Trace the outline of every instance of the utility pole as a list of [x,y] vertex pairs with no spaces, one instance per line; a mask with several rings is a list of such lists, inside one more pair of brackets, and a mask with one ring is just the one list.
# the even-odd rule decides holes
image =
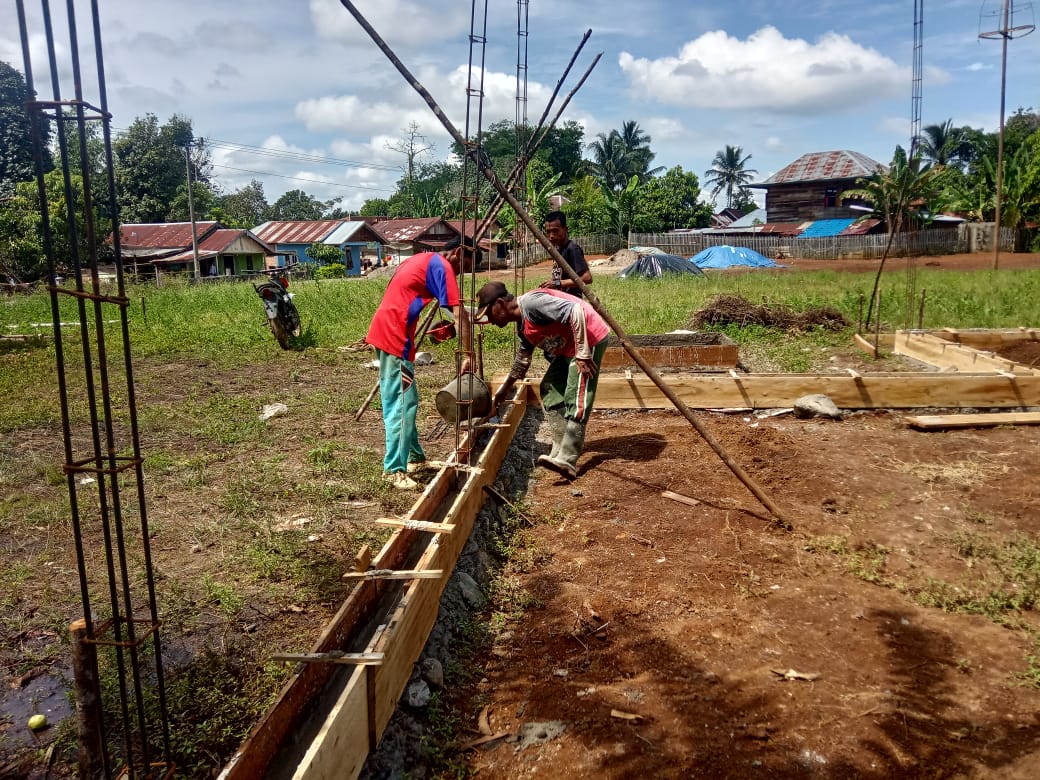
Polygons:
[[185,148],[185,153],[187,177],[187,188],[189,211],[189,215],[191,223],[192,239],[192,244],[194,267],[194,277],[197,281],[200,277],[200,267],[196,223],[193,199],[193,185],[192,180],[190,155],[191,141],[188,141]]
[[1035,29],[1035,25],[1030,23],[1013,26],[1012,21],[1014,13],[1013,0],[1003,0],[1000,25],[999,29],[979,32],[979,38],[991,39],[999,37],[1002,41],[1002,49],[997,168],[995,204],[995,220],[993,270],[998,270],[999,264],[1002,197],[1004,162],[1004,135],[1005,111],[1007,55],[1008,40],[1027,35]]

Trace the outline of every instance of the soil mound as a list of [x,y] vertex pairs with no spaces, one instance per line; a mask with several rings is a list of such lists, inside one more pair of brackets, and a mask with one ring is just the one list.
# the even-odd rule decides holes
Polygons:
[[733,324],[740,326],[755,324],[790,331],[804,330],[816,326],[831,330],[839,330],[848,326],[848,322],[840,312],[830,307],[819,307],[800,312],[796,312],[782,305],[754,304],[739,295],[719,295],[712,298],[705,307],[693,313],[689,322],[690,329],[697,329],[705,326]]

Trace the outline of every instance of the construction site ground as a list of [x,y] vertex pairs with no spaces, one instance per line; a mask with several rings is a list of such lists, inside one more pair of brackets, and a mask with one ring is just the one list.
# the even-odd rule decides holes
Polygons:
[[[579,478],[571,484],[542,471],[525,497],[536,526],[525,533],[530,548],[510,575],[531,604],[522,617],[505,625],[466,699],[470,728],[507,736],[470,750],[464,762],[482,778],[750,778],[826,777],[1033,778],[1040,762],[1038,617],[1027,597],[1024,610],[1007,609],[1020,587],[1004,580],[1017,567],[1040,575],[1040,560],[1027,565],[1040,537],[1039,427],[1008,427],[925,433],[906,428],[903,412],[859,411],[840,421],[699,412],[709,430],[794,522],[794,533],[783,532],[678,412],[603,411],[592,418]],[[918,259],[933,268],[990,269],[991,254]],[[874,271],[877,261],[794,261],[792,270]],[[838,365],[870,370],[871,361],[851,351],[837,355]],[[1037,255],[1003,255],[1000,267],[1036,267]],[[1006,356],[1030,364],[1040,357],[1033,343]],[[664,496],[666,490],[696,500],[692,506]]]
[[[794,522],[794,532],[783,532],[681,416],[671,411],[600,411],[593,414],[579,477],[571,484],[535,469],[520,506],[534,524],[513,540],[493,609],[526,608],[503,622],[486,613],[493,637],[445,687],[460,716],[456,747],[481,737],[480,719],[499,739],[448,756],[486,778],[857,777],[1034,777],[1040,757],[1040,623],[1029,599],[1040,587],[1040,483],[1037,479],[1040,427],[1002,427],[941,433],[909,431],[900,412],[856,412],[839,421],[696,412],[722,444]],[[384,431],[376,409],[356,424],[352,413],[376,377],[357,358],[327,349],[307,349],[277,367],[220,374],[204,360],[136,360],[138,396],[165,413],[148,416],[141,446],[165,458],[148,471],[149,511],[164,610],[164,652],[171,669],[205,646],[241,656],[243,668],[262,667],[271,652],[307,650],[350,588],[339,580],[363,541],[381,544],[374,518],[406,511],[410,498],[388,492],[359,498],[341,488],[340,472],[368,468],[376,481]],[[44,572],[33,589],[5,601],[0,767],[15,777],[74,776],[75,752],[68,725],[31,736],[23,725],[32,712],[46,712],[54,725],[69,717],[66,622],[78,606],[71,536],[64,527],[44,537],[28,526],[4,544]],[[20,478],[28,517],[33,500],[61,494],[63,480],[41,478],[61,462],[60,430],[40,427],[11,432],[1,444],[11,479]],[[255,443],[195,429],[183,409],[229,403],[252,420],[262,402],[297,395],[303,387],[317,399],[301,427],[302,410],[272,419]],[[871,371],[872,361],[852,346],[836,351],[837,365]],[[935,258],[944,268],[989,268],[990,255]],[[437,365],[420,382],[427,402],[451,369]],[[1017,590],[1001,600],[999,584],[1016,572],[1034,576]],[[873,271],[874,261],[829,261],[827,269]],[[251,569],[228,551],[254,537]],[[1002,255],[1001,267],[1040,263],[1035,255]],[[450,434],[425,445],[431,458],[448,454]],[[238,583],[242,602],[220,601],[226,579]],[[212,757],[218,767],[238,743],[229,739]],[[549,449],[544,425],[530,457]],[[696,500],[693,506],[662,496],[665,490]],[[259,564],[273,568],[265,580],[252,579]],[[232,685],[207,695],[242,696]],[[424,434],[438,422],[431,414],[420,422]],[[57,753],[45,752],[63,733]]]

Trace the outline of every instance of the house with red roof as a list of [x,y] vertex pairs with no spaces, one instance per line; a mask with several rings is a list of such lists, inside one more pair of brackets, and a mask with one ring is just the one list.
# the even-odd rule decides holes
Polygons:
[[128,223],[120,226],[120,253],[125,266],[132,266],[139,272],[143,266],[166,271],[193,271],[197,250],[200,274],[204,277],[247,275],[267,271],[269,256],[274,256],[274,247],[261,240],[249,230],[228,229],[213,221],[199,222],[151,223]]

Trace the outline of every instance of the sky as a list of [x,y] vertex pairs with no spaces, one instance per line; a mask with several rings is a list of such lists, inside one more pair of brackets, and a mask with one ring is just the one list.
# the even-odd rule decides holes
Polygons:
[[[849,149],[888,163],[897,144],[908,145],[911,124],[914,3],[853,0],[743,0],[737,4],[694,0],[528,0],[489,0],[475,9],[467,0],[353,0],[357,9],[462,131],[504,119],[516,118],[518,39],[526,43],[527,117],[536,123],[586,29],[592,33],[562,89],[556,107],[599,52],[603,56],[560,119],[580,122],[587,143],[633,119],[651,137],[654,165],[695,172],[703,180],[715,154],[727,145],[740,146],[759,182],[807,152]],[[450,157],[451,136],[339,0],[98,0],[108,105],[117,132],[148,112],[165,122],[173,113],[191,118],[195,134],[212,142],[214,181],[227,193],[258,179],[270,203],[295,188],[355,211],[366,199],[390,197],[406,160],[397,150],[414,121],[430,149],[422,158],[430,162]],[[979,40],[979,32],[1001,28],[1001,0],[949,0],[924,4],[922,124],[952,121],[994,132],[1000,124],[1001,40]],[[1009,41],[1006,82],[1007,116],[1020,107],[1040,109],[1040,33]],[[89,1],[75,0],[85,100],[100,103]],[[40,0],[24,0],[34,78],[42,98],[51,95]],[[0,59],[24,71],[15,1],[0,3]],[[52,2],[59,77],[66,91],[72,83],[66,3]],[[1014,25],[1034,23],[1032,6],[1022,3]],[[466,96],[478,86],[483,61],[483,102]],[[518,38],[518,14],[526,8],[526,38]],[[486,43],[470,47],[471,29]]]

